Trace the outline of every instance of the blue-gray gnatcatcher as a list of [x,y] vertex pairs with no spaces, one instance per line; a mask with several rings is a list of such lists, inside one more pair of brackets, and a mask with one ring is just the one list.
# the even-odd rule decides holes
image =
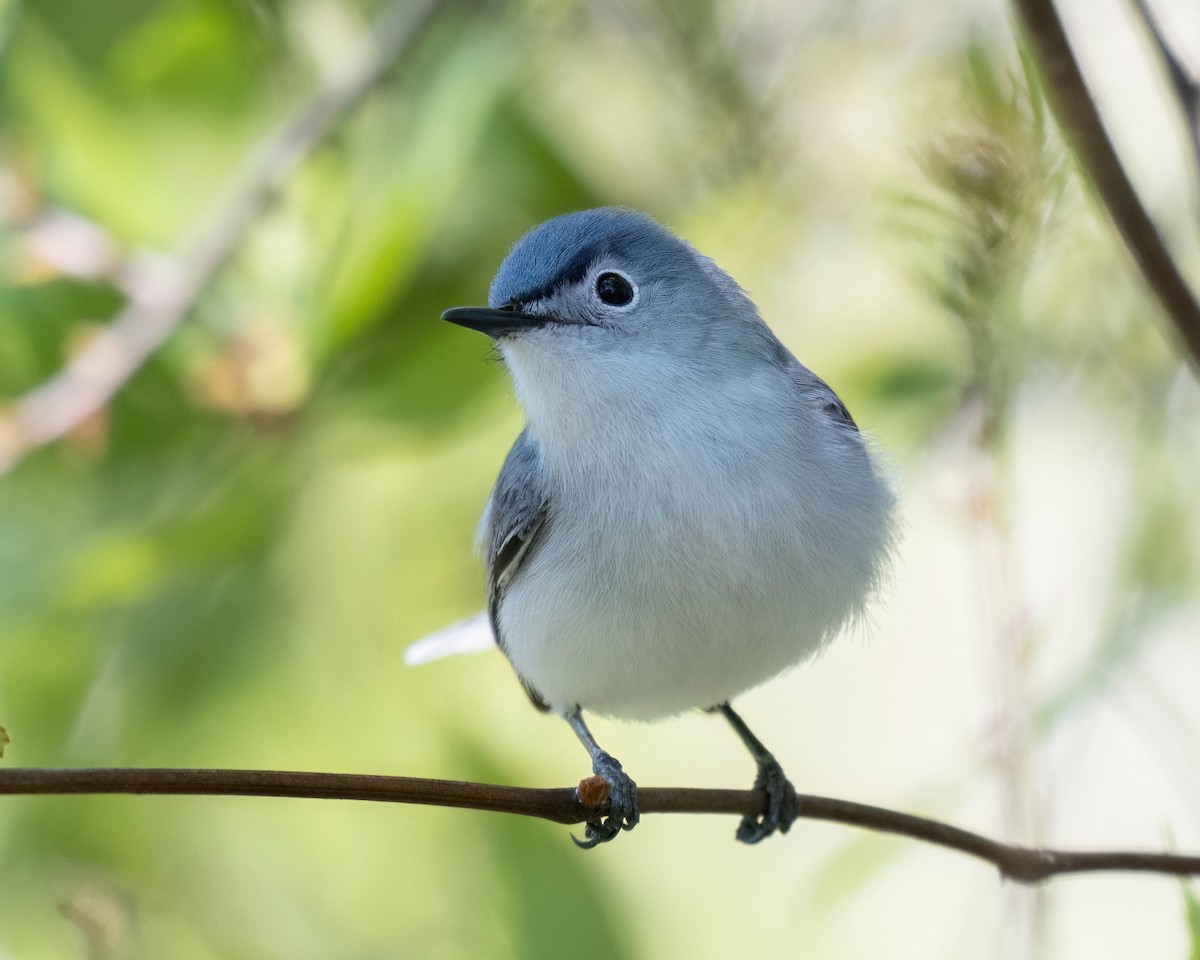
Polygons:
[[480,525],[488,569],[488,613],[494,635],[535,705],[564,717],[590,753],[594,772],[610,784],[610,816],[587,827],[586,847],[608,840],[639,822],[636,784],[590,734],[580,711],[645,720],[699,708],[723,713],[754,756],[759,771],[754,785],[769,795],[768,813],[744,818],[736,836],[749,843],[789,828],[797,813],[795,790],[770,752],[730,707],[730,699],[815,655],[864,604],[880,581],[891,541],[892,495],[846,407],[825,383],[796,360],[764,323],[744,291],[714,263],[644,215],[624,209],[604,208],[559,216],[537,226],[515,244],[490,285],[489,306],[451,309],[442,318],[496,339],[529,420],[504,464]]

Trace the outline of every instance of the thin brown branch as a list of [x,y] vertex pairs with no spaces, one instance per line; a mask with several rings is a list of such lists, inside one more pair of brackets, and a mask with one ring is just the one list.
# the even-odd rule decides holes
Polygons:
[[[61,769],[14,768],[0,771],[0,794],[149,794],[249,796],[356,800],[429,805],[518,814],[570,825],[595,820],[605,814],[606,784],[592,777],[575,788],[544,789],[405,777],[277,771],[149,768]],[[1133,871],[1182,876],[1200,876],[1200,856],[1148,852],[1048,850],[1006,844],[943,822],[846,800],[800,794],[800,817],[831,822],[902,836],[955,850],[995,865],[1002,877],[1022,883],[1035,883],[1072,872]],[[757,791],[686,788],[639,788],[641,813],[761,814],[765,810],[766,794]],[[595,803],[583,804],[578,798],[581,792]]]
[[263,213],[270,208],[293,172],[385,77],[422,34],[437,7],[437,0],[394,0],[375,20],[345,74],[329,82],[311,101],[258,145],[226,190],[223,199],[188,232],[170,255],[135,266],[124,287],[130,296],[128,302],[105,329],[95,337],[55,375],[17,400],[0,418],[0,474],[8,471],[29,452],[65,435],[103,407],[183,321],[202,292],[238,250]]
[[1195,365],[1200,366],[1200,304],[1182,274],[1124,170],[1072,50],[1053,0],[1013,0],[1048,88],[1050,102],[1058,120],[1145,279],[1175,327],[1181,341]]

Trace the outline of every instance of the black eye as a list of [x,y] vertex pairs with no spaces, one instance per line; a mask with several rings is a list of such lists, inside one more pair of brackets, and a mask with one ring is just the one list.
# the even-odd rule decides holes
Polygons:
[[624,306],[631,302],[635,293],[630,283],[624,276],[611,272],[605,272],[597,276],[595,283],[596,292],[601,301],[612,306]]

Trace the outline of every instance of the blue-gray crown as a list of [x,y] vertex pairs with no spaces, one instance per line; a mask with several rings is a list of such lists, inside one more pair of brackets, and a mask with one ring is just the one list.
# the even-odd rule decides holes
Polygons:
[[489,304],[492,308],[533,302],[549,294],[560,285],[579,281],[599,256],[614,256],[630,264],[660,264],[673,258],[686,262],[692,260],[690,248],[646,215],[618,207],[604,207],[560,215],[533,228],[516,242],[496,274],[489,291]]

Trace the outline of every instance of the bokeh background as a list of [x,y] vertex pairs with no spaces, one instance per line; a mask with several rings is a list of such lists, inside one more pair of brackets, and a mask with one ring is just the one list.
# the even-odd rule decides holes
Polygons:
[[[443,307],[479,302],[510,242],[543,217],[612,202],[647,209],[729,269],[791,348],[840,392],[887,460],[903,497],[903,539],[893,579],[870,619],[816,662],[745,697],[740,707],[801,789],[924,813],[1007,838],[1083,847],[1200,849],[1200,389],[1058,137],[1000,0],[593,0],[446,1],[401,63],[288,181],[184,323],[103,410],[0,476],[0,721],[13,739],[2,763],[24,766],[225,766],[355,771],[565,786],[589,771],[567,726],[533,712],[498,652],[405,667],[407,644],[482,607],[482,577],[471,547],[477,516],[522,416],[484,338],[437,321]],[[223,798],[29,797],[0,802],[0,958],[34,958],[916,957],[1200,957],[1200,903],[1188,886],[1162,877],[1069,877],[1034,892],[1002,885],[988,867],[935,848],[812,822],[755,849],[734,844],[732,817],[648,817],[636,832],[590,854],[575,850],[564,827],[474,812],[333,802]],[[75,357],[120,308],[140,268],[206,223],[269,131],[349,68],[376,9],[351,0],[0,0],[0,394],[11,404]],[[1200,280],[1195,173],[1151,49],[1121,0],[1075,0],[1062,6],[1123,155],[1187,274]],[[723,724],[699,714],[652,727],[596,721],[596,735],[646,785],[749,786],[752,765]],[[1180,41],[1200,37],[1200,16],[1188,0],[1154,4]]]

